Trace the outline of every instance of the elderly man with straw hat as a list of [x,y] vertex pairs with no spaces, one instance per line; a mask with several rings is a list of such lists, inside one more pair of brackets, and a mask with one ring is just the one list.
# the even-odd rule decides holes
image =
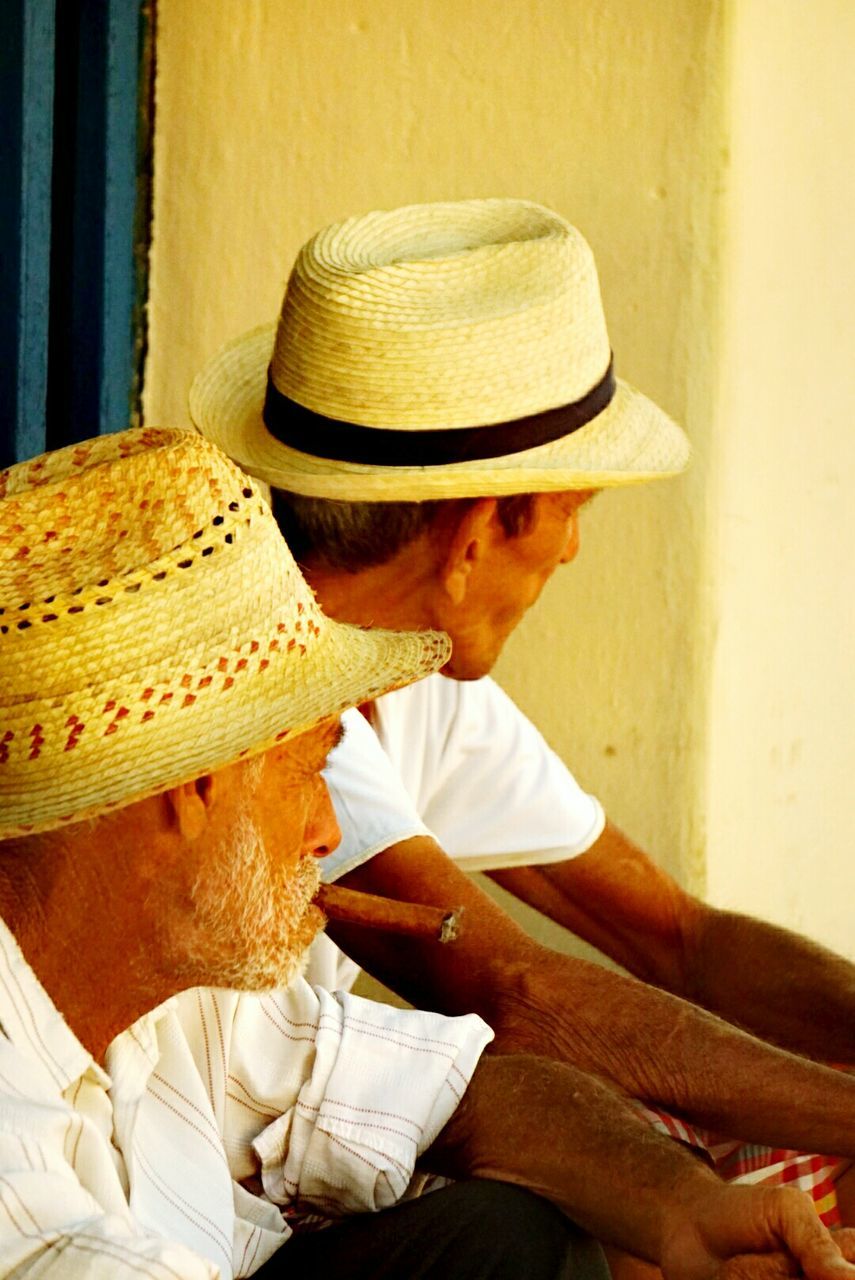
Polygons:
[[[394,947],[342,927],[334,934],[347,951],[399,992],[448,1012],[476,1009],[491,1021],[501,1047],[531,1049],[595,1071],[649,1104],[652,1124],[706,1151],[727,1176],[794,1182],[810,1192],[827,1221],[840,1222],[835,1183],[855,1153],[855,1095],[851,1081],[807,1059],[855,1063],[855,968],[782,929],[706,906],[686,893],[615,827],[488,675],[506,638],[556,568],[577,554],[580,512],[597,491],[675,475],[688,463],[686,436],[654,404],[616,377],[592,255],[581,235],[549,209],[516,200],[484,200],[410,207],[358,217],[322,230],[301,249],[289,280],[278,326],[264,326],[228,345],[199,375],[190,394],[196,427],[269,485],[279,523],[325,610],[344,622],[448,631],[454,650],[442,673],[364,708],[383,747],[355,733],[328,773],[345,837],[327,872],[354,886],[419,898],[466,902],[470,929],[457,950],[443,954],[414,942]],[[535,946],[459,870],[486,869],[501,885],[607,953],[653,988]],[[721,1138],[710,1129],[741,1135],[764,1148]],[[754,1040],[704,1010],[756,1033]],[[377,856],[366,861],[364,831]]]
[[[778,1248],[781,1267],[798,1266],[813,1280],[855,1275],[801,1194],[728,1187],[683,1149],[652,1133],[628,1103],[576,1069],[519,1054],[479,1059],[491,1033],[480,1018],[398,1010],[309,987],[298,975],[303,953],[323,919],[315,905],[317,859],[333,850],[339,834],[320,771],[340,734],[339,712],[437,668],[449,658],[444,635],[363,631],[325,619],[301,577],[256,486],[202,437],[179,431],[140,430],[84,442],[0,474],[0,1275],[198,1280],[245,1276],[604,1277],[602,1254],[559,1211],[572,1212],[598,1233],[659,1262],[678,1280],[720,1275],[732,1254]],[[430,1170],[463,1179],[422,1198],[416,1194]],[[288,1238],[312,1216],[347,1221]]]

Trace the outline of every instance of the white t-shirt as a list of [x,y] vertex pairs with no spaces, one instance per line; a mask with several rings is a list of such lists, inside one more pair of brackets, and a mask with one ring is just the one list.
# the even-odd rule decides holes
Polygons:
[[331,756],[326,775],[342,831],[342,845],[323,862],[325,879],[334,880],[394,843],[417,834],[433,834],[444,850],[468,872],[555,862],[575,856],[590,848],[602,832],[605,817],[598,801],[583,791],[557,755],[506,694],[489,677],[475,682],[458,682],[436,674],[406,688],[385,695],[375,702],[375,737],[359,712],[346,713],[346,738]]

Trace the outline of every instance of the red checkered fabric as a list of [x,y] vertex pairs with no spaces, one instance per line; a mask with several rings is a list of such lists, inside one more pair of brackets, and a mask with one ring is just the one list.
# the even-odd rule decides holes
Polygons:
[[662,1110],[639,1104],[642,1113],[655,1129],[704,1153],[720,1176],[728,1181],[767,1185],[790,1185],[805,1191],[812,1197],[819,1216],[826,1226],[834,1227],[842,1225],[836,1197],[835,1180],[851,1162],[845,1159],[745,1143],[727,1138],[691,1124]]

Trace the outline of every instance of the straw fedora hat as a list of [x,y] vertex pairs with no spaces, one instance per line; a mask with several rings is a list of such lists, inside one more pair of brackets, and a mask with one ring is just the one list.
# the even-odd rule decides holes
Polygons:
[[141,429],[97,438],[0,472],[0,838],[54,827],[104,812],[266,749],[348,706],[425,675],[447,660],[450,646],[444,634],[367,631],[333,622],[320,612],[256,486],[216,448],[192,431]]
[[278,326],[263,326],[230,343],[197,375],[190,393],[190,412],[196,427],[252,473],[276,487],[307,495],[353,501],[418,500],[627,485],[677,473],[687,465],[689,446],[683,431],[649,400],[615,377],[593,256],[582,235],[558,215],[529,201],[495,199],[419,205],[353,218],[320,231],[300,251],[288,282]]

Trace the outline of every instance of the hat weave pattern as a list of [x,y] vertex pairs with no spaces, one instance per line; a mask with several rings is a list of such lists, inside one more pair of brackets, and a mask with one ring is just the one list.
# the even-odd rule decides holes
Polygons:
[[269,509],[252,482],[215,448],[194,433],[146,429],[102,437],[0,472],[0,836],[48,828],[111,809],[265,749],[354,704],[434,670],[448,658],[448,641],[443,635],[370,632],[332,622],[322,614],[283,541]]
[[[376,213],[323,230],[300,251],[293,270],[271,361],[272,380],[284,394],[332,418],[369,426],[466,427],[518,418],[576,400],[601,378],[611,357],[592,253],[578,232],[548,211],[503,200],[431,207],[433,223],[418,243],[423,214],[418,206],[388,214]],[[570,273],[577,283],[573,292],[555,285]]]
[[549,443],[500,457],[424,467],[370,465],[316,456],[268,432],[262,414],[267,371],[276,392],[321,416],[352,425],[418,435],[419,430],[484,427],[514,421],[572,404],[586,396],[603,377],[611,359],[593,254],[581,234],[556,213],[530,202],[494,199],[420,205],[372,213],[323,229],[302,248],[291,272],[278,325],[255,330],[225,347],[195,379],[189,402],[194,423],[251,472],[276,486],[309,495],[372,501],[503,494],[626,484],[682,471],[689,456],[685,435],[663,412],[621,381],[613,401],[583,428]]

